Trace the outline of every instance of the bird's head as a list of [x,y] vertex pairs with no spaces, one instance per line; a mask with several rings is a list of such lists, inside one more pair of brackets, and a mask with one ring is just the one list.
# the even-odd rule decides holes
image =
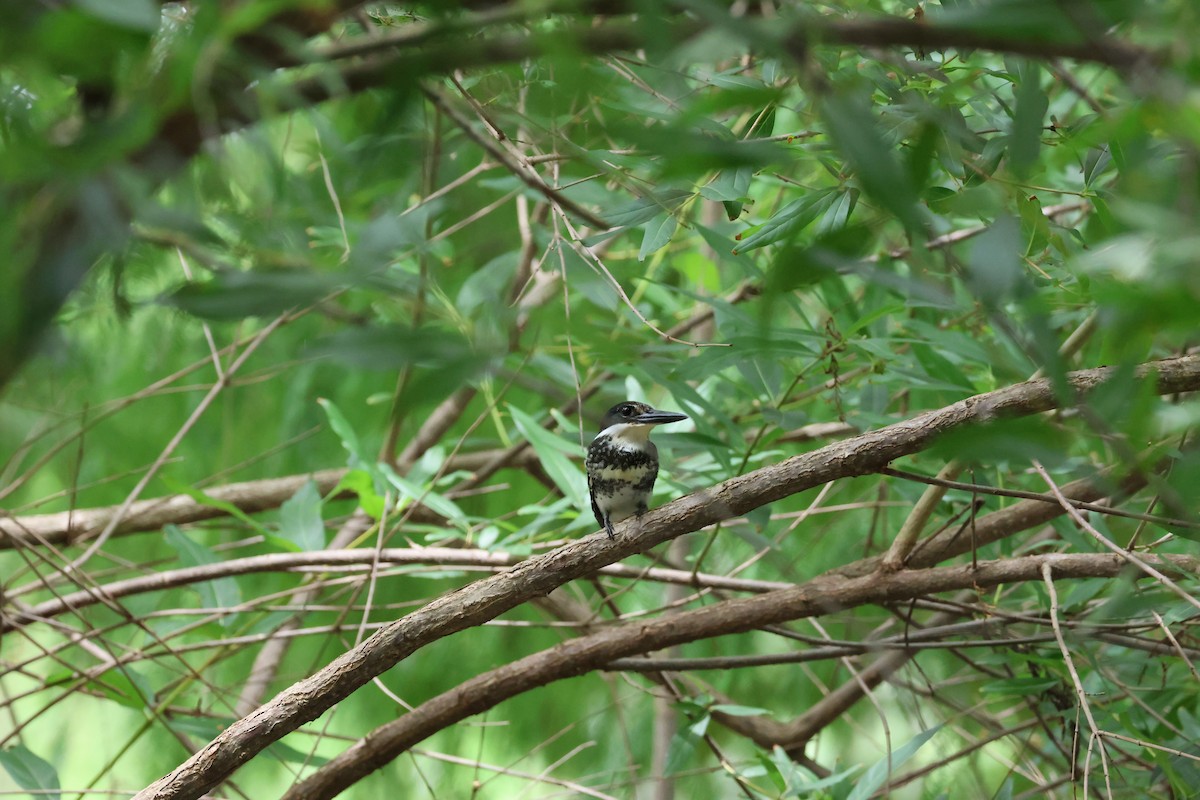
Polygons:
[[680,421],[688,419],[687,415],[675,412],[660,411],[644,403],[628,400],[617,404],[608,410],[601,423],[601,433],[616,428],[615,432],[624,432],[636,435],[641,434],[638,438],[646,438],[653,426]]

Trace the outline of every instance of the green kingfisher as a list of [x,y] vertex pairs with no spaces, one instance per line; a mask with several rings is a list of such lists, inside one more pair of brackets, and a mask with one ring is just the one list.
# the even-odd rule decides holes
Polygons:
[[659,467],[657,448],[648,438],[654,426],[688,419],[684,414],[657,410],[646,404],[632,401],[624,401],[612,407],[603,418],[600,431],[587,449],[586,468],[592,509],[597,521],[606,531],[609,538],[614,539],[613,523],[646,512]]

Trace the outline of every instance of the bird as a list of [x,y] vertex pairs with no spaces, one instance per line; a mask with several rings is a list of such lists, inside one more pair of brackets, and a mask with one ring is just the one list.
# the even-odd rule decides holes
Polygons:
[[598,524],[604,528],[610,540],[615,538],[613,523],[646,512],[659,467],[657,448],[649,438],[652,429],[658,425],[682,421],[688,418],[686,414],[657,410],[644,403],[626,400],[613,406],[603,417],[600,431],[588,448],[585,462],[592,509]]

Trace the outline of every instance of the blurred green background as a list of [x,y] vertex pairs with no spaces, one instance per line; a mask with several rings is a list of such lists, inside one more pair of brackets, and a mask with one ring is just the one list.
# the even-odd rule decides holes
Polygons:
[[[354,547],[449,545],[526,555],[594,531],[580,457],[605,409],[626,396],[692,416],[654,435],[664,454],[656,504],[827,443],[827,422],[864,432],[1038,374],[1172,357],[1197,345],[1200,20],[1192,3],[889,2],[328,4],[251,1],[224,5],[94,1],[21,8],[0,34],[0,507],[14,519],[121,504],[147,475],[140,499],[213,492],[226,485],[349,467],[348,492],[300,488],[284,508],[112,537],[68,575],[88,545],[7,544],[0,557],[6,615],[76,588],[231,558],[323,548],[358,510],[397,504]],[[1065,796],[1105,777],[1072,748],[1108,747],[1114,796],[1194,797],[1198,698],[1187,603],[1161,586],[1100,579],[1059,585],[1064,616],[1129,632],[1123,646],[1074,628],[1075,659],[1102,727],[1139,742],[1087,743],[1065,662],[1055,641],[929,650],[821,730],[798,763],[709,721],[714,702],[788,721],[810,709],[873,657],[695,673],[678,681],[683,700],[655,705],[653,682],[636,674],[595,673],[540,689],[437,735],[345,794],[462,797],[637,796],[766,796],[866,797],[883,785],[873,763],[931,767],[892,792],[903,797]],[[268,572],[132,596],[4,633],[0,788],[137,791],[228,725],[262,642],[291,619],[299,625],[264,697],[314,672],[373,628],[480,575],[462,567],[404,567],[370,580],[363,571]],[[1195,520],[1200,459],[1188,446],[1200,409],[1190,397],[1159,397],[1128,370],[1078,408],[959,436],[895,466],[931,476],[957,458],[974,484],[1044,492],[1033,458],[1063,483],[1108,469],[1147,478],[1127,508]],[[886,549],[925,486],[871,475],[806,491],[663,548],[656,560],[700,572],[795,583]],[[239,771],[222,796],[269,797],[380,724],[463,680],[572,636],[574,622],[532,605],[426,648]],[[794,635],[852,641],[900,629],[905,610],[869,607],[788,625]],[[1049,601],[1040,583],[957,599],[963,619],[1016,615],[1042,635]],[[716,602],[657,582],[603,578],[627,618]],[[1049,550],[1099,552],[1097,543],[1062,518],[980,550],[981,559]],[[1114,541],[1188,555],[1195,529],[1095,515],[1091,521]],[[798,642],[764,630],[685,646],[687,657],[792,652]],[[960,525],[975,496],[951,490],[926,528]],[[564,598],[611,617],[589,582],[563,588]],[[1132,643],[1161,641],[1167,625],[1183,650],[1151,653]],[[529,440],[493,474],[478,472],[492,454]],[[981,514],[1013,503],[988,496]],[[405,516],[417,495],[431,512]]]

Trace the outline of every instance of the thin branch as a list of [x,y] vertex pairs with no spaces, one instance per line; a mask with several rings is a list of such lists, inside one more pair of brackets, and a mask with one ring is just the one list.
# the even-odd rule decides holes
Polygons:
[[489,157],[500,164],[529,187],[542,194],[552,205],[581,219],[598,231],[604,231],[610,228],[610,224],[564,195],[558,190],[548,185],[531,168],[519,163],[503,148],[477,131],[468,119],[445,97],[440,92],[428,87],[423,87],[422,91],[429,100],[458,126],[468,138],[485,151]]
[[1095,539],[1104,547],[1135,566],[1145,574],[1156,579],[1159,583],[1195,608],[1200,610],[1200,601],[1186,591],[1146,560],[1114,543],[1097,530],[1062,496],[1061,491],[1043,466],[1035,460],[1033,466],[1040,476],[1045,480],[1068,514],[1081,528]]
[[703,347],[730,347],[730,343],[716,342],[696,342],[680,339],[668,332],[662,330],[649,321],[627,294],[621,284],[604,263],[594,248],[584,245],[581,237],[569,220],[564,216],[563,221],[571,235],[568,244],[584,262],[590,264],[598,273],[604,277],[621,299],[627,308],[647,327],[664,340],[696,348]]
[[[1053,495],[1022,490],[1004,489],[985,485],[948,480],[938,477],[931,477],[892,468],[885,468],[880,474],[926,484],[978,494],[1027,499],[1053,504],[1059,504],[1063,501]],[[1150,522],[1167,527],[1176,527],[1190,529],[1200,529],[1200,522],[1196,522],[1125,510],[1082,500],[1075,500],[1068,497],[1066,501],[1074,508],[1107,515]]]
[[[1112,795],[1107,754],[1101,735],[1102,731],[1093,716],[1088,698],[1081,679],[1075,667],[1071,652],[1063,636],[1058,617],[1059,604],[1054,580],[1052,563],[1046,562],[1040,566],[1041,575],[1049,595],[1051,621],[1057,642],[1070,676],[1081,709],[1088,723],[1091,732],[1089,749],[1092,743],[1099,745],[1103,771],[1109,799]],[[1086,794],[1086,775],[1085,777],[1085,796]]]
[[[59,615],[123,597],[170,589],[225,577],[270,572],[296,571],[304,568],[337,569],[348,572],[377,562],[381,565],[452,566],[481,567],[499,570],[524,562],[527,557],[504,552],[437,547],[416,548],[342,549],[267,554],[160,572],[122,580],[65,595],[7,614],[0,622],[0,634],[13,630],[23,624],[50,619]],[[759,593],[787,587],[789,583],[735,578],[667,568],[641,568],[611,563],[599,571],[610,576],[680,585]]]
[[[804,23],[792,36],[811,34],[812,38],[822,44],[834,43],[853,46],[882,47],[905,45],[925,50],[954,49],[984,50],[1050,59],[1060,58],[1099,63],[1125,71],[1152,66],[1157,59],[1150,51],[1124,41],[1108,37],[1095,37],[1088,41],[1071,42],[1053,41],[1022,35],[1008,37],[996,34],[990,29],[956,26],[895,18],[835,22],[824,25],[810,26]],[[794,44],[808,45],[807,41],[792,40]]]
[[[957,528],[947,528],[920,541],[905,563],[908,568],[927,567],[1004,539],[1016,533],[1050,521],[1065,513],[1061,507],[1035,500],[1023,500],[975,519],[973,536],[962,536]],[[1062,493],[1072,501],[1094,501],[1107,498],[1110,503],[1127,496],[1145,486],[1145,476],[1138,472],[1119,481],[1113,481],[1113,470],[1106,470],[1091,478],[1077,480],[1062,487]],[[853,563],[834,568],[835,574],[854,575],[864,574],[878,570],[883,556],[870,556]]]
[[222,373],[212,387],[173,436],[97,536],[88,546],[83,553],[71,562],[68,571],[75,572],[101,548],[129,512],[141,493],[183,439],[219,394],[226,389],[231,378],[266,339],[282,325],[294,318],[291,312],[279,316],[263,328],[246,347],[234,362]]

